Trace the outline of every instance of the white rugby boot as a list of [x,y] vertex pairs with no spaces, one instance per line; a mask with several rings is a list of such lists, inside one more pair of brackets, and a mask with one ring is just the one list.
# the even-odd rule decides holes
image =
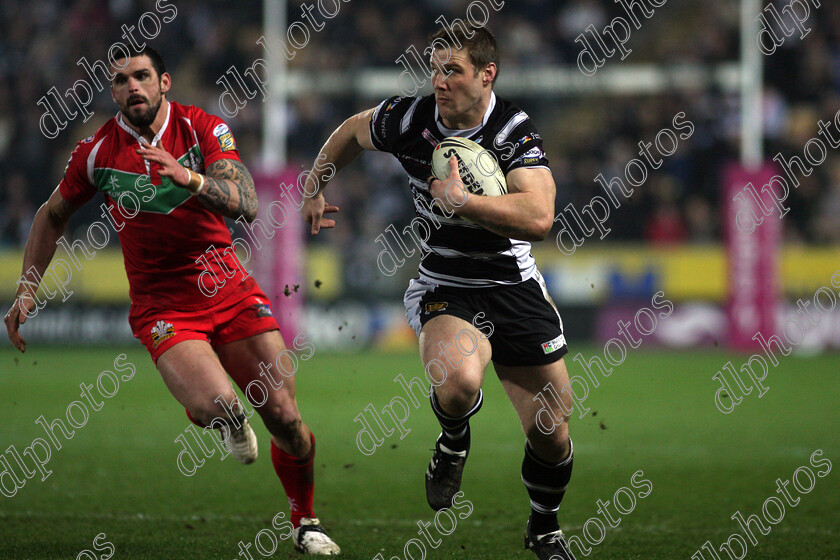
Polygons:
[[322,527],[318,518],[305,518],[301,519],[300,526],[293,531],[293,541],[295,549],[300,552],[306,554],[331,556],[340,554],[340,548],[326,533]]

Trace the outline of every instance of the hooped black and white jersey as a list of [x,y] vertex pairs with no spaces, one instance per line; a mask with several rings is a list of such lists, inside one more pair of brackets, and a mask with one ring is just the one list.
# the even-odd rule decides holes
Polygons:
[[542,140],[527,114],[511,103],[492,94],[490,103],[481,124],[471,130],[453,130],[445,128],[439,120],[434,96],[418,97],[390,97],[377,107],[370,121],[370,135],[372,143],[377,150],[390,153],[397,158],[407,173],[417,216],[403,233],[423,242],[424,256],[419,268],[420,278],[436,284],[464,287],[484,287],[521,283],[537,274],[530,243],[501,236],[452,214],[448,216],[431,197],[426,181],[431,174],[431,160],[434,147],[446,137],[459,136],[471,139],[494,154],[505,177],[511,170],[523,167],[549,167],[542,148]]

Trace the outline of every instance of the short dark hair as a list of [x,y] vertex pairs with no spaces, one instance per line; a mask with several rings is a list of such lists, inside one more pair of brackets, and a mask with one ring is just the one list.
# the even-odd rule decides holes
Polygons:
[[[160,54],[150,46],[146,45],[141,49],[137,49],[132,46],[128,46],[126,50],[129,54],[129,58],[141,56],[145,56],[149,58],[153,67],[157,73],[159,81],[163,74],[167,72],[165,64]],[[125,57],[115,58],[112,63],[123,58]]]
[[465,23],[448,27],[442,27],[429,37],[430,44],[442,41],[455,50],[466,49],[471,63],[477,72],[491,62],[496,64],[497,70],[496,78],[498,77],[499,57],[496,39],[490,30],[483,26],[479,27],[469,23]]

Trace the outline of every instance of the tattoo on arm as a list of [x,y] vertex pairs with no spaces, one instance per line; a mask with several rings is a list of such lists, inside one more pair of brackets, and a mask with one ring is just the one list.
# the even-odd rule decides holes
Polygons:
[[[253,180],[247,169],[241,162],[230,159],[224,159],[213,163],[206,171],[205,186],[198,198],[205,206],[231,218],[237,218],[241,216],[256,216],[257,200]],[[237,208],[230,208],[231,192],[229,182],[233,184],[238,196]]]
[[240,162],[236,161],[232,161],[233,167],[237,172],[237,178],[234,180],[238,191],[239,201],[238,214],[244,216],[251,216],[256,217],[257,209],[258,205],[255,190],[255,186],[252,178],[246,167]]
[[230,190],[227,184],[224,180],[217,180],[208,176],[205,179],[205,185],[203,191],[198,197],[207,207],[225,214],[224,210],[226,210],[230,199]]

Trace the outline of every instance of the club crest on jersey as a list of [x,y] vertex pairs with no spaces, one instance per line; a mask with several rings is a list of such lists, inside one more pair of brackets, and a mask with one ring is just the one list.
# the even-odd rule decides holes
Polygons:
[[257,303],[253,307],[255,310],[258,318],[274,316],[268,304],[263,302],[259,299],[256,299]]
[[151,330],[152,341],[155,348],[164,341],[176,335],[173,325],[162,320],[159,320]]
[[192,150],[188,150],[189,163],[189,167],[194,171],[198,173],[203,172],[203,161],[200,160]]
[[428,314],[438,312],[445,310],[448,306],[448,302],[431,302],[425,304],[425,313]]
[[541,346],[543,350],[544,354],[549,354],[561,349],[566,344],[565,337],[562,333],[556,338],[547,342],[543,343]]
[[432,144],[433,146],[437,146],[438,142],[433,136],[429,129],[425,129],[422,134],[422,137]]

